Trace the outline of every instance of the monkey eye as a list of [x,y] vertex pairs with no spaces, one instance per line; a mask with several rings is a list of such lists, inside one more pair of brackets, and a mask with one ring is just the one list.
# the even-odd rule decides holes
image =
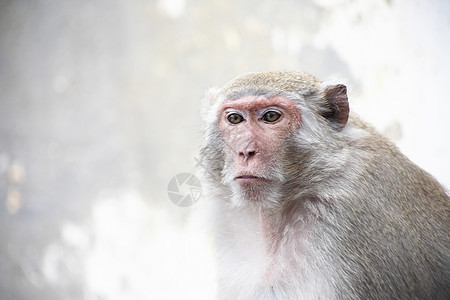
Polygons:
[[227,119],[230,123],[235,124],[242,123],[240,122],[244,121],[244,119],[241,115],[236,113],[234,113],[230,114],[227,118]]
[[278,120],[281,116],[281,114],[275,111],[268,111],[263,115],[261,119],[266,122],[274,122]]

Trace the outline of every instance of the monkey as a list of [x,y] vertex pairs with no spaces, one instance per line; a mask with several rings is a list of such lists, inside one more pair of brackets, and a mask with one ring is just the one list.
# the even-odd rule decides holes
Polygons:
[[205,218],[205,224],[213,236],[217,267],[218,299],[450,299],[449,198],[446,190],[429,174],[414,164],[392,143],[350,111],[346,85],[340,84],[327,84],[306,73],[291,71],[267,72],[247,73],[237,77],[220,88],[209,89],[205,98],[205,137],[200,152],[200,176],[203,189],[203,199],[198,202],[199,217]]

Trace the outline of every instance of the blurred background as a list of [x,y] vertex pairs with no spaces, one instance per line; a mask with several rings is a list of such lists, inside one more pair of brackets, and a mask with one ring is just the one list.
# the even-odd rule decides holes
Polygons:
[[431,173],[446,187],[450,187],[450,141],[448,115],[450,108],[450,2],[443,0],[294,0],[276,1],[254,0],[88,0],[68,1],[30,0],[0,0],[0,299],[214,299],[214,265],[208,251],[209,242],[187,226],[189,208],[175,206],[168,197],[168,184],[176,174],[194,172],[202,137],[201,100],[207,87],[221,85],[242,72],[272,70],[299,70],[308,72],[322,79],[346,83],[348,87],[351,108],[392,140],[416,163]]

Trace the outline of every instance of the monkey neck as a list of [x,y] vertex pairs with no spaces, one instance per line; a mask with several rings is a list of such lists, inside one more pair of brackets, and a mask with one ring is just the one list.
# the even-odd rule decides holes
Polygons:
[[279,265],[278,251],[281,240],[279,232],[279,222],[275,211],[261,208],[259,210],[259,218],[261,225],[261,229],[263,238],[265,242],[266,247],[266,251],[269,257],[270,261],[267,266],[266,270],[263,277],[265,282],[272,283],[276,281],[282,273],[281,269],[276,265]]
[[266,246],[266,253],[270,256],[276,257],[281,255],[284,256],[288,253],[292,252],[307,254],[307,253],[304,243],[297,243],[294,241],[306,241],[307,237],[313,228],[314,220],[309,217],[308,216],[304,201],[292,201],[275,209],[259,208],[259,219],[262,236]]
[[[287,276],[289,270],[284,269],[284,266],[292,265],[296,255],[307,255],[306,246],[295,241],[302,240],[299,236],[306,236],[308,225],[304,224],[304,216],[298,214],[305,214],[304,210],[297,207],[295,217],[285,213],[285,209],[271,209],[259,208],[259,215],[260,227],[266,250],[268,261],[263,279],[268,284],[274,284],[282,279],[283,276]],[[291,209],[294,207],[290,206],[287,208]]]
[[279,217],[276,211],[270,209],[260,208],[259,211],[259,219],[261,223],[261,228],[263,237],[266,242],[267,249],[268,253],[273,254],[275,253],[280,241],[279,226]]
[[262,234],[270,253],[275,253],[283,241],[289,241],[293,235],[304,235],[311,227],[311,221],[313,221],[309,215],[305,206],[306,202],[318,201],[313,197],[308,197],[308,200],[304,199],[297,199],[297,201],[290,201],[285,203],[279,207],[275,208],[259,208],[259,218],[261,225]]

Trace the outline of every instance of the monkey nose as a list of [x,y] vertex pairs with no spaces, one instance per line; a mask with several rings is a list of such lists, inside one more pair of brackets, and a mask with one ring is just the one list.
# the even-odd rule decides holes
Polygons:
[[247,159],[251,158],[256,155],[257,152],[253,144],[246,146],[244,150],[239,151],[239,156],[244,158]]
[[242,151],[238,154],[243,157],[247,157],[249,158],[255,155],[257,153],[254,151]]

